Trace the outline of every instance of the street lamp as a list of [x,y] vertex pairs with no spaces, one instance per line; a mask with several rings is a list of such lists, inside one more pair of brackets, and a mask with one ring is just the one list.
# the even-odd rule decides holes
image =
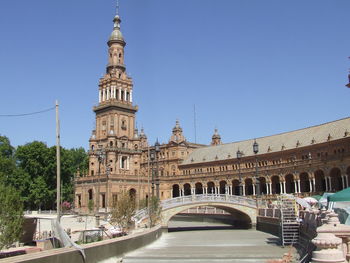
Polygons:
[[260,181],[258,177],[258,165],[257,154],[259,151],[259,146],[255,139],[254,141],[253,146],[253,151],[255,155],[256,159],[256,173],[255,177],[256,185],[256,195],[259,196],[260,194]]
[[153,165],[155,158],[155,150],[153,147],[150,151],[151,168],[151,184],[152,192],[151,196],[152,196],[151,200],[153,200],[154,194],[154,172]]
[[236,153],[238,161],[239,167],[239,195],[241,196],[243,195],[242,182],[242,178],[240,164],[240,160],[242,157],[243,154],[239,149]]
[[97,152],[98,164],[99,162],[98,171],[98,183],[97,188],[96,205],[96,214],[100,213],[99,212],[100,190],[100,185],[101,167],[101,163],[103,163],[105,158],[105,154],[103,149],[99,149]]
[[159,198],[159,159],[160,145],[158,141],[158,139],[157,139],[155,144],[156,166],[157,164],[156,173],[156,194],[158,200]]

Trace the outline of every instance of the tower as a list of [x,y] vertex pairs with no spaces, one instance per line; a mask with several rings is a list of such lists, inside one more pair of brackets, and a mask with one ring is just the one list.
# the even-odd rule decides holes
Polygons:
[[108,62],[104,76],[99,80],[98,91],[98,105],[92,108],[96,116],[96,126],[89,141],[89,173],[87,177],[91,178],[89,182],[84,185],[85,189],[80,189],[82,193],[82,206],[86,206],[89,200],[93,200],[96,210],[103,208],[107,209],[112,206],[113,201],[116,201],[120,193],[128,191],[132,195],[137,196],[140,188],[140,183],[135,180],[139,175],[141,150],[140,140],[145,138],[139,136],[138,131],[135,126],[135,115],[138,108],[133,105],[133,83],[132,78],[127,75],[124,60],[125,49],[126,43],[122,34],[120,25],[121,21],[118,11],[113,20],[114,24],[113,30],[107,43],[108,47]]
[[218,133],[218,130],[216,129],[215,128],[214,133],[212,137],[212,140],[211,145],[218,145],[222,144],[221,141],[221,137]]

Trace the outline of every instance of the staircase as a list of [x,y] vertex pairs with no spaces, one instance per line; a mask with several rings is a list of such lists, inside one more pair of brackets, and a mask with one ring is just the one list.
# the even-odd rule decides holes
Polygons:
[[292,245],[297,243],[299,238],[299,227],[297,207],[295,199],[295,197],[291,195],[281,195],[279,198],[279,203],[281,211],[281,227],[280,236],[282,245],[285,246]]

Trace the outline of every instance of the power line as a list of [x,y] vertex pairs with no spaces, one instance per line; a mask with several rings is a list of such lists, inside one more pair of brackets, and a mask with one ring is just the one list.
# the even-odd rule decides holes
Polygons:
[[39,111],[29,113],[17,114],[0,114],[0,117],[17,117],[26,116],[39,114],[50,111],[55,109],[55,106],[53,107]]

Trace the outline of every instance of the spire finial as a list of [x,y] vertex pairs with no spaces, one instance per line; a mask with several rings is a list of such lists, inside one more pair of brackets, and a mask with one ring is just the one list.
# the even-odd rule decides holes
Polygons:
[[119,0],[117,0],[116,11],[116,15],[119,16]]

